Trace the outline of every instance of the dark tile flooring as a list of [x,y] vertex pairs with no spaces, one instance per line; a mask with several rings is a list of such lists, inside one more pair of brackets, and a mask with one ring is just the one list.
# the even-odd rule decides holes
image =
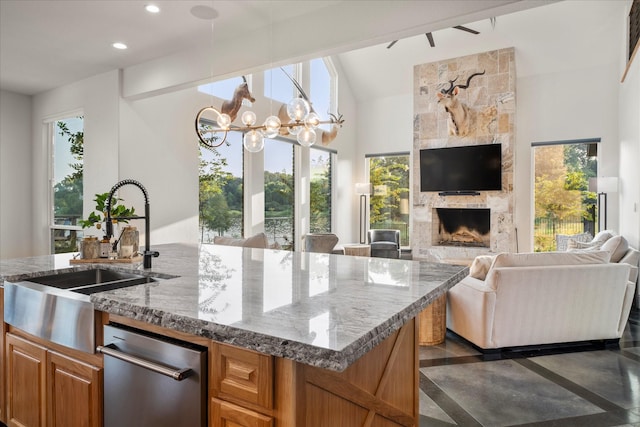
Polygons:
[[464,340],[449,332],[443,345],[420,348],[420,372],[420,427],[432,426],[437,427],[453,426],[474,427],[478,426],[573,427],[640,426],[640,312],[633,310],[620,343],[620,348],[610,349],[589,348],[537,351],[510,355],[500,360],[484,361],[478,352]]

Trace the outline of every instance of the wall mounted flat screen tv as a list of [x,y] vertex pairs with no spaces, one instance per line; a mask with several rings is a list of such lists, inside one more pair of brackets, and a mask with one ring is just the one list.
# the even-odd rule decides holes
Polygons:
[[433,191],[449,193],[459,193],[498,190],[502,190],[502,151],[501,144],[489,144],[485,145],[478,145],[420,150],[420,174],[421,192]]

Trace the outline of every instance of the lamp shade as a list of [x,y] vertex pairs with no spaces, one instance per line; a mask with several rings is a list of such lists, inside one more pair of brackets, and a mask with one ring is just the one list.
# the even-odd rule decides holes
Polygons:
[[356,183],[355,188],[355,190],[356,194],[361,195],[370,195],[372,192],[372,185],[369,183]]
[[614,193],[618,192],[618,177],[600,177],[597,179],[598,191],[600,193]]

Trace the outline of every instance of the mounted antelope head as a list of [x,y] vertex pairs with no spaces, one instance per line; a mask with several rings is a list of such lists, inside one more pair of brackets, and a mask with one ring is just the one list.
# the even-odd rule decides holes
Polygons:
[[235,89],[233,97],[231,100],[226,100],[222,103],[221,112],[222,113],[228,114],[232,122],[236,119],[238,112],[242,105],[242,100],[246,99],[253,103],[255,102],[255,98],[251,94],[248,87],[248,83],[245,76],[242,76],[243,82]]
[[485,74],[485,71],[479,73],[475,73],[469,76],[465,85],[454,85],[457,78],[449,81],[449,87],[440,91],[437,95],[438,99],[438,103],[443,105],[447,113],[449,113],[449,135],[464,136],[469,133],[469,111],[468,107],[457,99],[460,89],[467,89],[473,77]]

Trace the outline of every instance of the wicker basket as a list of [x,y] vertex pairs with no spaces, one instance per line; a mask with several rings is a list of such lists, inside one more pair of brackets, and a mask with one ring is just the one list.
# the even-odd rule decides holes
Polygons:
[[435,300],[420,313],[418,317],[419,321],[419,345],[436,345],[444,342],[446,333],[446,293]]

